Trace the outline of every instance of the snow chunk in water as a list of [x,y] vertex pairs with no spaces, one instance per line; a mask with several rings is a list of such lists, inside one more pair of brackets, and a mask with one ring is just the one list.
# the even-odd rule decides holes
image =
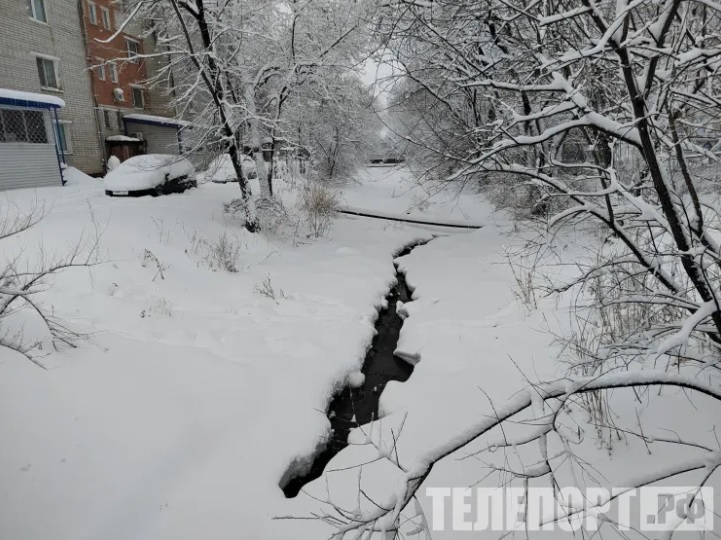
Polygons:
[[365,376],[361,371],[356,371],[351,373],[348,377],[348,384],[353,388],[358,388],[362,386],[365,381]]

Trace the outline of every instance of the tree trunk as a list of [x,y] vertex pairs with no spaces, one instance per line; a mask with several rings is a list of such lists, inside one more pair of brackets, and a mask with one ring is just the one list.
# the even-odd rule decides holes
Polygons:
[[258,179],[260,187],[260,194],[261,198],[271,198],[272,196],[267,169],[267,165],[262,152],[262,143],[256,105],[254,88],[252,83],[246,84],[246,99],[247,105],[251,118],[251,137],[253,149],[253,158],[255,162]]
[[[179,6],[176,1],[172,3],[179,21],[181,22],[187,43],[193,54],[193,60],[202,77],[205,84],[212,96],[221,121],[223,132],[230,144],[228,151],[238,182],[244,207],[246,221],[245,225],[248,231],[255,232],[260,229],[251,192],[247,179],[243,173],[236,138],[225,109],[225,94],[220,75],[220,70],[212,54],[206,54],[207,64],[201,63],[195,56],[193,50],[193,39],[183,21]],[[193,15],[197,22],[205,50],[209,53],[213,52],[213,43],[206,18],[203,0],[196,0],[196,6],[197,10]]]

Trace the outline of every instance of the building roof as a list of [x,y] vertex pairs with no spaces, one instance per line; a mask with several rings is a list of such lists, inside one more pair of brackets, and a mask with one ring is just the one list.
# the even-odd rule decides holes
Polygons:
[[191,125],[186,121],[173,118],[135,113],[134,113],[123,116],[123,121],[126,122],[130,121],[131,122],[144,124],[174,127],[183,127]]
[[123,135],[110,135],[112,136],[107,136],[105,140],[107,141],[114,142],[141,142],[140,139]]
[[29,108],[41,108],[45,109],[56,108],[61,108],[65,106],[65,102],[59,97],[36,93],[0,88],[0,104],[24,107]]

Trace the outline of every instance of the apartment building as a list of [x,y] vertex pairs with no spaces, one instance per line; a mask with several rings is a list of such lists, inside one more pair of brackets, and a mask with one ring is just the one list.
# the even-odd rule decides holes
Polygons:
[[94,108],[90,74],[87,69],[86,50],[77,0],[0,0],[0,89],[5,97],[0,103],[0,188],[27,187],[61,184],[62,178],[57,166],[57,158],[88,173],[101,173],[103,169],[103,153],[94,114],[89,114]]
[[[135,21],[123,26],[126,15],[122,9],[122,3],[111,0],[80,0],[87,45],[88,64],[92,67],[91,82],[97,109],[97,121],[107,157],[112,154],[122,159],[138,153],[154,153],[177,154],[181,152],[180,131],[186,123],[174,120],[175,112],[170,104],[172,100],[172,87],[148,84],[148,80],[154,78],[162,61],[161,57],[152,56],[158,52],[153,34],[143,21]],[[148,53],[152,58],[143,58]]]
[[122,2],[111,0],[0,0],[0,189],[59,184],[62,180],[62,162],[91,175],[104,175],[106,159],[113,153],[123,158],[136,153],[181,153],[180,132],[187,123],[174,120],[172,76],[167,77],[165,84],[150,88],[148,81],[162,64],[162,57],[143,59],[143,53],[156,53],[157,45],[152,33],[145,32],[141,22],[135,22],[118,31],[123,19]]

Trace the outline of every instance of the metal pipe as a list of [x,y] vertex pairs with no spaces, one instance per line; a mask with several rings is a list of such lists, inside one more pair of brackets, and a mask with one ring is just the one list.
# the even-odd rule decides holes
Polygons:
[[64,153],[62,160],[60,155],[59,140],[59,131],[61,127],[58,116],[57,108],[52,108],[55,118],[55,126],[54,133],[56,157],[57,159],[61,183],[64,186],[66,182],[64,178],[62,167],[62,163],[64,163]]
[[434,222],[410,218],[406,218],[394,216],[388,216],[378,215],[363,211],[344,209],[342,209],[337,212],[344,214],[370,218],[412,223],[419,224],[451,228],[470,229],[476,230],[483,227],[483,225],[463,224],[453,223],[455,224]]

